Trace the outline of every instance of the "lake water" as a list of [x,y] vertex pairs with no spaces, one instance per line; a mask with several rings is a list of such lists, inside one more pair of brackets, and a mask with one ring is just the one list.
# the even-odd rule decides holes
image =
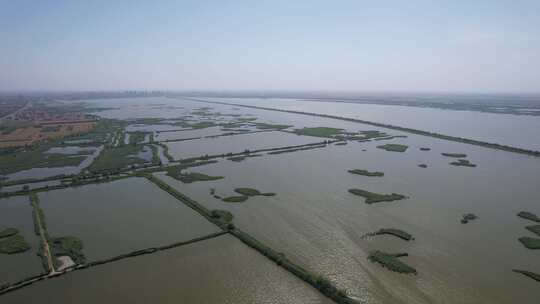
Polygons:
[[520,115],[486,113],[470,111],[458,111],[438,109],[388,105],[364,104],[329,102],[316,102],[303,100],[268,98],[264,99],[252,98],[199,98],[201,99],[290,110],[339,116],[395,125],[472,139],[536,150],[540,150],[540,117]]
[[290,303],[307,304],[328,304],[333,303],[310,286],[290,274],[258,253],[231,236],[226,235],[153,254],[125,260],[71,273],[55,279],[40,282],[23,289],[2,296],[2,303],[131,303],[135,304],[158,303],[162,304],[175,303],[224,303],[247,304],[255,303],[272,304]]
[[40,193],[41,207],[45,213],[49,236],[53,237],[68,236],[76,236],[82,240],[84,247],[83,251],[89,261],[107,258],[145,248],[165,245],[206,235],[219,231],[219,229],[202,217],[153,184],[143,178],[132,178],[104,184],[90,185]]

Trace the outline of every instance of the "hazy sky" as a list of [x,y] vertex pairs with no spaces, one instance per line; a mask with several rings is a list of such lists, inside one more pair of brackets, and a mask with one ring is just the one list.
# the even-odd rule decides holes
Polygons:
[[109,89],[290,90],[408,91],[540,92],[540,0],[478,0],[326,1],[277,0],[215,1],[94,1],[0,0],[0,90],[82,90]]

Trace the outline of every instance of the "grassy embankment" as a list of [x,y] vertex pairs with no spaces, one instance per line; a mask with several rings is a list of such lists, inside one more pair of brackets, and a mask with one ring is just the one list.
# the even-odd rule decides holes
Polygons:
[[367,191],[359,189],[349,189],[348,192],[354,195],[360,196],[365,198],[365,203],[370,204],[382,202],[389,202],[398,200],[402,200],[407,198],[409,197],[399,194],[395,193],[389,194],[381,194]]
[[384,267],[392,271],[400,273],[409,274],[417,274],[416,269],[406,264],[398,259],[399,257],[408,256],[408,254],[406,253],[391,254],[378,250],[370,252],[368,259],[373,262],[379,263]]
[[396,152],[405,152],[408,148],[408,146],[407,145],[397,144],[387,144],[383,145],[377,146],[377,148],[382,149],[387,151]]
[[366,234],[367,236],[388,235],[392,235],[407,241],[414,240],[414,237],[410,234],[402,230],[394,228],[383,228],[371,233]]
[[371,172],[367,170],[359,169],[351,169],[353,170],[348,170],[349,173],[359,175],[371,177],[380,177],[384,176],[384,174],[383,172],[379,172],[377,171]]

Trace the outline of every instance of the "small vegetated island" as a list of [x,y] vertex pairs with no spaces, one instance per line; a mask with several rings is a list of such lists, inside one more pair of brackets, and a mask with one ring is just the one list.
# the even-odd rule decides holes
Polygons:
[[377,148],[392,152],[405,152],[408,148],[408,146],[407,145],[397,144],[387,144],[383,145],[377,146]]
[[521,237],[518,239],[526,248],[531,249],[540,249],[540,238],[526,237]]
[[432,148],[425,147],[421,147],[420,150],[423,151],[430,151],[431,149]]
[[59,263],[58,258],[62,257],[67,256],[76,264],[83,264],[86,262],[86,258],[82,251],[83,247],[82,241],[76,237],[70,236],[66,236],[64,237],[59,237],[51,238],[49,241],[51,248],[52,254],[58,259],[55,259],[55,267],[61,266]]
[[540,282],[540,274],[528,271],[522,270],[514,269],[511,271],[522,274],[530,278],[539,282]]
[[183,183],[191,183],[199,181],[210,181],[222,179],[225,177],[221,176],[211,176],[201,173],[195,172],[183,173],[179,170],[167,170],[167,175],[172,177],[182,182]]
[[28,244],[23,236],[19,234],[19,231],[15,228],[6,228],[0,232],[0,254],[15,254],[19,253],[24,252],[30,249],[30,245]]
[[458,153],[442,153],[440,154],[447,157],[458,158],[466,158],[467,156],[466,154]]
[[477,165],[472,163],[468,160],[464,159],[459,159],[456,161],[450,162],[450,165],[456,166],[469,167],[476,167]]
[[384,176],[384,174],[383,172],[379,172],[377,171],[371,172],[367,170],[359,169],[352,169],[347,171],[350,172],[348,173],[359,175],[371,177],[380,177]]
[[522,218],[536,222],[540,222],[540,218],[535,214],[527,211],[522,211],[517,214],[517,215]]
[[417,274],[416,269],[399,260],[399,257],[409,256],[407,253],[402,253],[392,254],[377,250],[374,251],[370,252],[369,257],[368,255],[368,260],[378,263],[389,270],[400,273],[409,274]]
[[414,237],[410,234],[400,229],[392,228],[383,228],[371,233],[365,234],[368,236],[389,235],[391,235],[402,239],[407,241],[414,240]]
[[389,202],[393,201],[402,200],[408,198],[407,196],[395,193],[387,194],[382,194],[371,192],[365,190],[353,188],[354,189],[349,189],[348,192],[354,195],[360,196],[365,198],[365,203],[370,204],[382,202]]
[[246,201],[249,197],[260,196],[273,196],[276,194],[274,193],[263,193],[256,189],[250,188],[235,188],[234,191],[239,194],[241,195],[237,196],[231,196],[223,198],[222,201],[227,202],[242,202]]
[[478,218],[475,214],[471,213],[467,213],[462,216],[461,222],[462,224],[466,224],[470,221],[475,220]]
[[540,236],[540,225],[532,225],[530,226],[526,226],[526,229],[534,233],[539,236]]

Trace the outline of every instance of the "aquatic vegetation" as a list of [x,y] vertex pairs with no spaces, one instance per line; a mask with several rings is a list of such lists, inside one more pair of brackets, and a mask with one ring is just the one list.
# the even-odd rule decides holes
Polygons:
[[538,235],[539,237],[540,235],[540,225],[533,225],[529,226],[526,226],[525,228],[534,233]]
[[382,172],[376,172],[378,171],[371,172],[367,170],[359,169],[351,169],[353,170],[348,170],[349,173],[354,174],[366,176],[371,177],[380,177],[384,176],[384,173]]
[[52,255],[56,257],[63,256],[68,256],[77,264],[83,264],[87,261],[82,251],[83,247],[83,244],[81,240],[75,237],[71,236],[66,236],[62,237],[49,238],[49,242],[51,250]]
[[406,253],[392,254],[377,250],[370,252],[368,259],[372,262],[380,263],[383,267],[395,272],[409,274],[417,274],[416,269],[406,264],[398,259],[399,257],[408,256]]
[[243,202],[247,200],[248,198],[248,196],[230,196],[222,199],[222,201],[226,202],[235,203]]
[[472,167],[476,167],[477,165],[472,163],[471,164],[469,160],[461,159],[456,160],[458,161],[450,162],[450,165],[457,166]]
[[292,127],[292,125],[277,124],[259,123],[253,123],[257,129],[266,130],[281,130],[286,129]]
[[109,147],[105,148],[89,167],[89,170],[93,172],[108,171],[118,169],[122,169],[132,165],[138,164],[142,164],[146,162],[146,160],[136,157],[137,154],[141,152],[144,146],[142,145],[123,145],[125,146],[113,147]]
[[228,223],[232,221],[234,217],[232,213],[228,211],[224,210],[217,210],[217,209],[211,211],[211,217],[217,219],[215,220],[219,220],[224,223]]
[[394,228],[383,228],[371,233],[366,234],[371,236],[380,235],[392,235],[407,241],[414,240],[413,236],[410,234],[402,230]]
[[299,129],[295,129],[293,132],[298,135],[303,135],[307,136],[320,137],[331,138],[337,135],[341,135],[344,131],[343,129],[327,127],[304,127],[306,128]]
[[181,172],[181,169],[177,169],[177,167],[169,167],[171,168],[167,168],[167,175],[172,177],[173,178],[182,182],[183,183],[192,183],[198,181],[210,181],[222,179],[225,177],[221,176],[211,176],[204,174],[195,172],[185,173],[185,174]]
[[263,156],[260,154],[250,154],[248,155],[244,155],[232,157],[227,158],[227,160],[230,160],[236,162],[240,162],[248,158],[257,157]]
[[440,154],[447,157],[460,158],[464,158],[468,156],[466,154],[458,153],[442,153]]
[[522,274],[530,278],[539,282],[540,282],[540,274],[528,271],[522,270],[514,269],[511,271]]
[[426,164],[419,164],[418,167],[422,168],[426,168],[429,166]]
[[524,211],[522,211],[517,214],[517,215],[522,218],[530,220],[536,222],[540,222],[540,218],[536,215],[530,212]]
[[408,197],[403,195],[395,193],[389,194],[383,194],[375,193],[359,189],[348,189],[349,193],[359,196],[364,197],[365,199],[365,203],[370,204],[382,202],[389,202],[393,201],[406,199]]
[[30,249],[30,245],[28,244],[23,236],[19,234],[17,234],[4,238],[0,239],[0,253],[7,254],[14,254],[24,252]]
[[461,223],[464,224],[468,223],[470,221],[474,220],[478,218],[475,214],[471,213],[467,213],[462,216]]
[[526,248],[531,249],[540,249],[540,238],[525,237],[521,237],[518,239]]
[[0,238],[8,237],[16,234],[19,233],[18,229],[14,228],[7,228],[5,229],[0,231]]
[[423,151],[430,151],[431,149],[432,148],[425,147],[421,147],[420,150]]
[[129,140],[129,144],[138,144],[144,142],[146,136],[152,134],[151,132],[136,131],[134,132],[128,132],[129,136],[130,134]]
[[397,144],[384,144],[386,145],[377,146],[377,148],[382,149],[387,151],[396,152],[405,152],[408,148],[408,146],[407,145]]
[[0,173],[5,175],[24,170],[28,170],[34,168],[52,168],[57,167],[78,166],[88,157],[82,155],[67,157],[63,154],[49,153],[44,153],[54,145],[52,144],[42,144],[35,147],[31,147],[27,150],[22,152],[4,154],[0,154]]
[[337,142],[339,143],[335,143],[334,145],[339,146],[347,145],[347,142]]

